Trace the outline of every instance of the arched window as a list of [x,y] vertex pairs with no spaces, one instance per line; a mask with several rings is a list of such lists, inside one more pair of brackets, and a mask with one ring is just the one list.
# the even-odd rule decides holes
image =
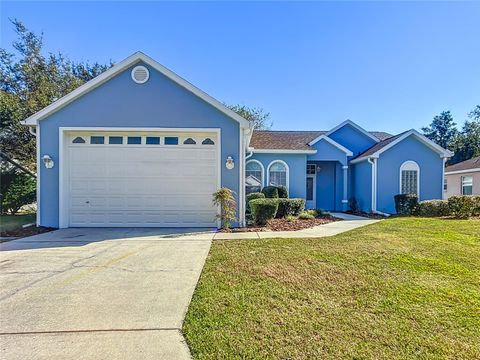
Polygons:
[[190,145],[195,145],[196,143],[196,141],[195,140],[191,138],[186,138],[188,139],[184,140],[183,144]]
[[418,197],[420,193],[419,189],[420,181],[420,169],[417,163],[414,161],[409,160],[404,162],[400,167],[400,194],[416,194]]
[[288,165],[283,161],[279,160],[274,160],[276,161],[271,162],[268,168],[268,185],[275,186],[285,186],[288,190],[289,182],[288,169]]
[[207,138],[202,141],[202,145],[213,145],[215,144],[213,140],[209,138]]
[[254,192],[260,192],[263,186],[263,182],[264,170],[263,165],[259,161],[255,160],[249,160],[246,164],[245,178],[246,194]]

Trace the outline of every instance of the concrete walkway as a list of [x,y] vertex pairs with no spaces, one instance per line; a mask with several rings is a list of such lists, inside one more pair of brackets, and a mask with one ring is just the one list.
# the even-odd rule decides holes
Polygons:
[[184,317],[210,248],[214,231],[175,229],[64,229],[0,244],[0,349],[0,360],[24,359],[189,359],[190,355],[181,332]]
[[271,231],[257,232],[229,233],[215,233],[214,240],[252,239],[273,238],[317,238],[336,235],[348,231],[364,226],[378,222],[379,220],[342,213],[330,213],[334,216],[344,220],[321,225],[307,229],[296,231],[279,231],[275,232]]

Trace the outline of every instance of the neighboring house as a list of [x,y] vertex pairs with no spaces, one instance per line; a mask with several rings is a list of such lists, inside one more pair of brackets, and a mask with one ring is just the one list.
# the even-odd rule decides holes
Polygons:
[[306,197],[308,207],[332,210],[347,210],[349,198],[356,197],[361,210],[394,213],[393,196],[401,192],[416,192],[422,200],[442,197],[444,160],[452,154],[413,130],[394,136],[384,133],[368,132],[349,120],[329,131],[292,132],[252,131],[249,122],[188,82],[142,53],[136,53],[94,79],[25,120],[23,124],[35,128],[37,140],[38,182],[38,201],[37,224],[50,227],[117,226],[210,227],[219,224],[215,218],[217,210],[212,204],[212,192],[221,187],[229,187],[237,196],[238,224],[244,224],[245,191],[258,191],[267,184],[286,185],[291,197]]
[[480,195],[480,156],[449,166],[447,166],[445,170],[444,191],[444,198],[446,199],[455,195]]

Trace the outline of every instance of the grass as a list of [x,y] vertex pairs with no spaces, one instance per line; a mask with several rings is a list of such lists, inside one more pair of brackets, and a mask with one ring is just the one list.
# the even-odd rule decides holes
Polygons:
[[194,359],[480,359],[480,220],[449,220],[410,218],[394,218],[336,236],[322,239],[286,239],[223,241],[214,242],[186,317],[183,329]]
[[21,228],[22,226],[23,225],[31,223],[35,223],[36,219],[36,215],[34,214],[21,214],[17,215],[1,215],[0,218],[0,227],[2,231],[11,230],[18,229],[16,228]]

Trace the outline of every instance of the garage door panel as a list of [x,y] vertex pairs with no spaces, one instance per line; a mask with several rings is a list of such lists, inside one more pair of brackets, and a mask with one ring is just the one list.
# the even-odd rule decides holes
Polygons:
[[[69,171],[69,226],[216,226],[216,209],[212,204],[212,193],[217,189],[218,173],[218,161],[217,146],[202,145],[197,137],[197,145],[182,146],[184,136],[179,135],[179,145],[152,145],[108,144],[108,134],[105,134],[105,144],[100,145],[82,144],[77,144],[68,147]],[[210,137],[217,143],[213,133]]]

